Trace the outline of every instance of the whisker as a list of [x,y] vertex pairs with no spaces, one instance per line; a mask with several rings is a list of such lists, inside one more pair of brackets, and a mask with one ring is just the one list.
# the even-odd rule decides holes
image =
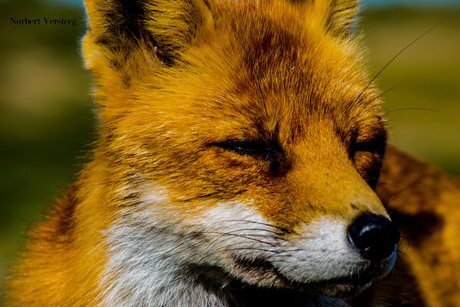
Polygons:
[[[249,239],[247,240],[253,241],[272,246],[276,246],[276,244],[264,241],[259,239],[254,238],[252,237],[258,236],[262,237],[266,237],[268,236],[258,235],[243,235],[227,233],[221,233],[221,235],[219,238],[227,236],[237,237],[242,238]],[[218,234],[220,233],[215,233]]]
[[[210,249],[218,240],[226,236],[231,236],[245,238],[249,240],[272,246],[276,246],[276,244],[271,243],[261,240],[255,238],[251,238],[250,235],[241,235],[229,233],[224,233],[214,232],[215,235],[216,234],[220,234],[220,235],[210,242],[205,250],[205,251]],[[212,234],[213,232],[206,232]],[[247,244],[247,242],[244,242],[244,244]]]
[[382,97],[386,95],[388,93],[396,88],[396,85],[395,85],[390,88],[382,92],[376,97],[377,99]]
[[360,99],[364,93],[385,70],[389,65],[393,62],[404,52],[418,41],[429,33],[445,21],[448,18],[445,18],[426,31],[411,42],[407,45],[401,50],[380,69],[377,73],[369,82],[356,98],[354,102],[355,103],[360,100]]
[[[194,239],[190,238],[172,248],[163,253],[163,255],[167,255],[176,250],[182,246],[183,246]],[[193,249],[195,247],[200,245],[201,243],[202,242],[197,242],[192,246],[188,246],[184,249],[178,252],[182,252],[187,250],[188,249]]]
[[[239,230],[235,230],[227,232],[205,232],[208,234],[216,234],[233,236],[246,237],[262,237],[275,239],[285,241],[287,241],[287,239],[280,237],[278,237],[278,235],[279,234],[273,231],[262,229],[237,229]],[[256,234],[247,233],[239,234],[235,232],[240,232],[242,231],[261,231],[269,233],[268,234],[264,234],[254,233]],[[273,236],[270,234],[274,234],[277,235],[277,236]]]
[[[420,179],[416,179],[410,183],[405,186],[405,187],[401,189],[390,198],[388,202],[388,205],[390,205],[392,201],[399,197],[403,196],[404,195],[403,192],[410,188],[414,185],[418,183],[418,181],[422,180],[422,178],[418,178]],[[390,185],[389,183],[381,182],[383,183],[378,183],[381,184],[386,185]]]
[[250,228],[241,228],[243,229],[238,229],[227,232],[227,234],[232,234],[236,232],[246,231],[263,232],[268,233],[266,234],[246,234],[249,236],[264,236],[268,237],[270,235],[276,235],[274,236],[270,236],[271,238],[275,238],[286,241],[288,240],[280,236],[282,235],[282,234],[272,230],[257,228],[252,229]]
[[408,108],[401,108],[388,110],[384,112],[386,116],[386,114],[398,111],[413,111],[411,110],[420,111],[428,111],[433,112],[442,113],[442,111],[434,109],[426,108],[414,107],[410,107]]
[[246,251],[244,250],[265,252],[274,253],[280,253],[276,250],[267,249],[261,248],[243,247],[233,247],[229,248],[224,248],[216,251],[219,251],[217,252],[224,251]]
[[210,225],[215,225],[223,223],[231,222],[246,223],[256,224],[260,225],[265,226],[279,230],[282,233],[272,232],[278,235],[282,235],[286,233],[289,233],[289,231],[284,228],[274,225],[267,223],[250,220],[226,220],[224,221],[220,221],[212,224]]

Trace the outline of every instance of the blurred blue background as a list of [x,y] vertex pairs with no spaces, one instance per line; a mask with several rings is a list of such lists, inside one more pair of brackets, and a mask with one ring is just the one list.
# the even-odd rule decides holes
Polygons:
[[[95,119],[90,95],[91,77],[83,68],[80,52],[79,42],[85,30],[83,5],[81,1],[66,0],[0,0],[0,36],[2,44],[0,50],[0,286],[13,259],[20,249],[23,234],[35,221],[41,217],[52,202],[59,197],[87,160],[87,154],[95,137]],[[365,44],[369,46],[368,62],[374,75],[397,53],[427,30],[444,20],[441,24],[400,55],[378,78],[377,83],[384,93],[385,106],[392,129],[391,142],[408,151],[430,161],[450,173],[460,176],[460,0],[367,0],[361,12],[361,22],[359,28],[365,34]],[[77,19],[77,26],[19,26],[10,24],[10,17],[33,18],[37,16],[48,16],[55,18]]]

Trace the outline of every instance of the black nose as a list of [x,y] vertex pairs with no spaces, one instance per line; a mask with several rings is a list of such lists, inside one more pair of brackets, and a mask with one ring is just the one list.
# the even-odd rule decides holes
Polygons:
[[392,255],[396,249],[396,245],[399,241],[400,237],[400,230],[390,220],[383,216],[372,214],[363,214],[356,218],[354,222],[348,227],[348,236],[350,241],[360,252],[363,257],[372,261],[380,261]]

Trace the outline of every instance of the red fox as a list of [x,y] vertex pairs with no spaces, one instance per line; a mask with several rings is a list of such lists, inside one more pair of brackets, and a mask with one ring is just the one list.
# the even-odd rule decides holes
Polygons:
[[[453,306],[460,301],[460,244],[459,183],[438,170],[391,147],[387,148],[387,128],[379,93],[361,63],[363,50],[353,29],[357,0],[257,0],[241,1],[219,0],[87,0],[88,29],[82,43],[85,62],[95,80],[94,97],[98,106],[99,138],[90,163],[42,223],[31,230],[25,251],[10,277],[9,292],[11,306],[384,306]],[[410,247],[397,251],[401,232]]]

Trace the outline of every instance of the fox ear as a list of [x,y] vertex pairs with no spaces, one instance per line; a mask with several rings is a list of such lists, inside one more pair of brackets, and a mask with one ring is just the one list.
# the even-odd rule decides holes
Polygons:
[[[307,16],[306,21],[308,22],[312,22],[316,25],[319,25],[329,33],[336,37],[346,37],[353,33],[357,21],[358,5],[359,0],[290,0],[291,3],[296,4],[300,4]],[[318,19],[322,20],[319,24],[315,24]]]
[[347,36],[353,32],[357,18],[356,16],[358,12],[358,4],[359,0],[329,0],[329,6],[328,15],[326,23],[327,27],[327,30],[337,36]]
[[104,56],[112,66],[122,67],[141,53],[149,54],[155,62],[171,65],[175,62],[182,48],[186,48],[199,31],[207,27],[212,27],[213,21],[212,15],[204,0],[152,0],[148,1],[134,0],[85,0],[85,6],[88,18],[88,27],[86,35],[83,41],[83,50],[86,63],[89,69],[93,70],[92,64],[96,62],[94,57]]

